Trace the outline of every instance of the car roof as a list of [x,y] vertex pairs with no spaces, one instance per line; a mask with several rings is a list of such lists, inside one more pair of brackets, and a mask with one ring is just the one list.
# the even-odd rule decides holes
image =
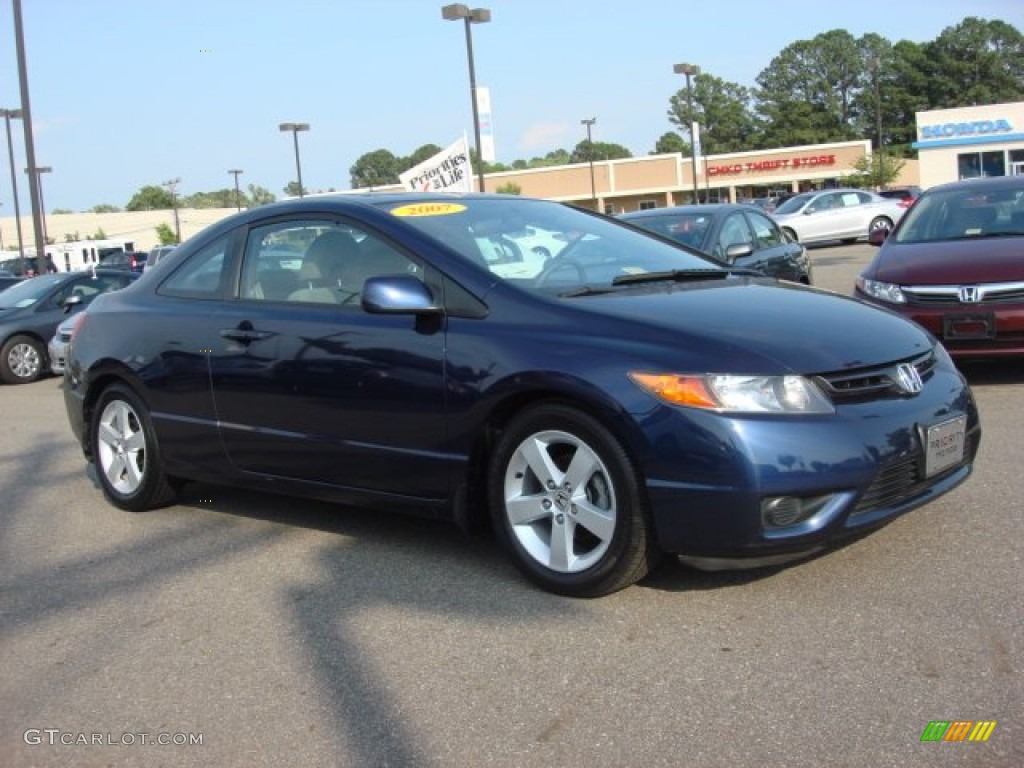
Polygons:
[[1015,176],[984,177],[960,180],[946,183],[931,187],[926,192],[949,190],[968,190],[975,188],[987,190],[1018,189],[1024,186],[1024,176],[1017,175]]

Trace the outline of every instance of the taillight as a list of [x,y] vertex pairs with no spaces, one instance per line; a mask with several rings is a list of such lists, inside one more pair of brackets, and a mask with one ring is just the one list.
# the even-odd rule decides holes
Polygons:
[[74,339],[75,336],[84,324],[87,314],[84,312],[80,312],[73,320],[69,337],[69,341]]
[[900,207],[907,208],[911,207],[914,202],[914,198],[904,198],[899,201]]

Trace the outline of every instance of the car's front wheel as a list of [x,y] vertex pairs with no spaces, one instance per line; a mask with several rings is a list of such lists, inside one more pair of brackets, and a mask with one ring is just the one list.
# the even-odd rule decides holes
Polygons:
[[133,391],[125,386],[117,384],[107,388],[100,397],[94,410],[91,433],[93,451],[97,472],[102,489],[109,501],[120,508],[132,511],[141,511],[167,505],[175,499],[174,488],[164,472],[155,433],[145,405]]
[[887,232],[891,230],[893,226],[892,221],[884,216],[880,216],[872,220],[869,225],[869,233],[877,231],[883,231]]
[[0,349],[0,377],[6,382],[12,384],[22,384],[34,382],[41,377],[45,370],[45,354],[41,343],[29,336],[23,335],[16,335],[7,340]]
[[556,593],[580,597],[595,597],[617,591],[636,582],[647,573],[658,556],[647,503],[639,475],[622,445],[602,424],[587,414],[567,406],[553,403],[537,406],[519,415],[504,430],[493,451],[488,475],[490,507],[496,529],[521,571],[541,587]]

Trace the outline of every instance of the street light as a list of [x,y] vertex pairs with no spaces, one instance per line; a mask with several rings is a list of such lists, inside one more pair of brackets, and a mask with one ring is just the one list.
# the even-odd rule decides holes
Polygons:
[[21,272],[25,275],[24,250],[20,217],[20,210],[12,140],[10,119],[21,119],[23,112],[19,109],[0,109],[0,113],[5,119],[11,176],[12,190],[19,250]]
[[304,193],[302,181],[299,148],[297,137],[298,132],[307,131],[311,128],[308,123],[296,123],[288,122],[278,125],[281,132],[293,132],[293,137],[296,167],[299,190],[299,198],[304,197]]
[[239,212],[241,209],[240,198],[240,193],[238,177],[244,171],[241,169],[231,169],[227,172],[234,175],[235,194],[236,202],[236,207]]
[[591,136],[591,128],[596,122],[596,117],[581,120],[581,124],[586,126],[587,136],[587,148],[589,161],[592,202],[596,212],[597,206],[596,190],[594,173],[593,152],[593,146]]
[[[45,173],[50,173],[53,171],[52,167],[46,166],[36,166],[34,170],[36,175],[36,184],[38,199],[38,206],[41,221],[44,247],[48,242],[48,236],[46,224],[46,218],[41,175]],[[29,174],[32,169],[26,168],[24,173]]]
[[466,4],[450,4],[442,7],[442,17],[446,20],[464,20],[468,62],[470,91],[471,91],[474,131],[478,163],[478,183],[480,192],[485,191],[485,182],[481,143],[481,136],[476,87],[474,61],[471,30],[471,23],[487,23],[491,21],[491,10],[484,8],[470,9]]
[[[699,75],[701,71],[699,66],[686,63],[673,65],[673,73],[685,75],[686,81],[688,110],[693,118],[693,98],[691,76]],[[694,203],[699,205],[699,189],[697,177],[697,148],[696,143],[697,121],[692,119],[690,127],[693,185],[694,195]]]

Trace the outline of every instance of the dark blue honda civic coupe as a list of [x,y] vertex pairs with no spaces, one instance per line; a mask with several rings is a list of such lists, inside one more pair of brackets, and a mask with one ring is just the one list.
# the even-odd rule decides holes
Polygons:
[[111,504],[140,511],[171,503],[183,481],[204,481],[446,517],[463,524],[488,519],[523,573],[546,590],[574,596],[605,595],[641,579],[663,552],[706,566],[769,564],[802,556],[885,523],[957,486],[970,475],[981,432],[972,393],[940,344],[921,327],[890,313],[842,296],[745,272],[608,218],[554,202],[497,195],[349,195],[306,198],[252,209],[215,224],[184,244],[126,289],[97,298],[72,338],[64,389],[70,423]]

